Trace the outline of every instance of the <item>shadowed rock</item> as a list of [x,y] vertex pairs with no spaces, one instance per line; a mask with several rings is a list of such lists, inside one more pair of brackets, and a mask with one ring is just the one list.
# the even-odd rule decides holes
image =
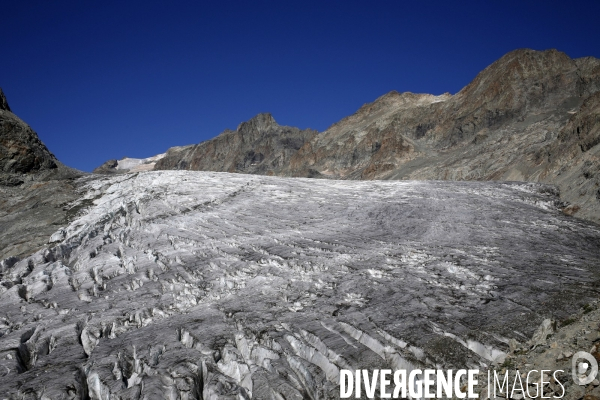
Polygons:
[[2,88],[0,88],[0,110],[9,111],[11,111],[6,98],[2,90]]
[[4,95],[0,89],[0,259],[13,256],[18,257],[30,254],[47,244],[48,238],[59,226],[67,222],[67,210],[62,207],[76,196],[71,180],[82,175],[80,171],[62,165],[40,140],[35,132],[24,122],[11,112]]
[[104,174],[113,174],[118,172],[119,171],[115,168],[118,166],[118,160],[114,159],[112,159],[105,162],[105,163],[98,167],[93,170],[93,173]]
[[0,90],[0,173],[27,173],[57,168],[57,161],[54,156],[39,139],[37,135],[30,127],[11,112],[4,95]]

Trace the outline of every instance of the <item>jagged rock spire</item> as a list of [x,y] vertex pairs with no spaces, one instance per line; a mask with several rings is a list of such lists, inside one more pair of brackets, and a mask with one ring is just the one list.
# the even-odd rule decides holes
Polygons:
[[2,90],[2,88],[0,88],[0,110],[2,110],[11,111],[5,96]]

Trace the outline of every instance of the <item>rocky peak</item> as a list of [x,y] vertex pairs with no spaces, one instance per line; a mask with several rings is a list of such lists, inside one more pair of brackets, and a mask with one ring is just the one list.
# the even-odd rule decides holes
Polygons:
[[457,100],[466,100],[478,105],[490,103],[495,107],[500,107],[506,109],[515,109],[530,105],[539,106],[547,105],[554,106],[547,101],[556,93],[560,91],[561,98],[580,95],[577,91],[578,72],[576,63],[564,53],[555,50],[537,51],[529,49],[520,49],[508,53],[486,68],[468,85],[457,94]]
[[[40,140],[38,136],[30,127],[11,112],[6,99],[6,98],[0,89],[0,174],[20,174],[58,168],[57,160],[54,156]],[[4,179],[0,179],[0,183],[4,181]]]
[[2,90],[2,88],[0,88],[0,110],[11,111],[6,98]]
[[434,136],[438,146],[444,148],[462,143],[468,143],[483,129],[496,129],[503,125],[512,121],[522,120],[531,115],[548,115],[552,113],[563,113],[581,102],[581,97],[585,92],[586,85],[582,80],[576,63],[564,53],[555,50],[537,51],[529,49],[519,49],[505,55],[478,74],[475,79],[447,102],[440,118],[434,118],[428,123],[434,128],[428,131]]
[[311,129],[301,130],[297,128],[279,125],[270,113],[262,113],[245,122],[240,123],[235,131],[227,130],[210,140],[191,146],[169,149],[165,157],[156,163],[155,170],[178,169],[236,172],[271,175],[287,164],[290,157],[300,149],[304,144],[315,136],[317,132]]
[[249,120],[241,123],[237,127],[236,131],[243,134],[252,133],[264,133],[273,129],[279,126],[273,117],[270,113],[260,113],[255,116]]

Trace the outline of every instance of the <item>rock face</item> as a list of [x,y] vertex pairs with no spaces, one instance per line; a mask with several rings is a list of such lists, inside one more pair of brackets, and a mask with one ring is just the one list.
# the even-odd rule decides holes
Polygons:
[[557,140],[540,149],[535,155],[536,159],[543,160],[544,174],[540,177],[540,181],[552,182],[561,188],[563,199],[571,204],[566,211],[570,213],[600,223],[600,145],[600,92],[596,92],[585,100],[576,113],[573,113],[565,125],[559,130]]
[[48,178],[35,180],[27,180],[16,186],[0,185],[0,260],[13,257],[24,257],[46,246],[51,235],[56,231],[57,227],[64,226],[74,215],[76,211],[65,206],[79,196],[73,181],[73,177],[78,175],[74,173],[69,177],[56,176]]
[[1,88],[0,89],[0,110],[7,111],[11,111],[6,98]]
[[192,146],[177,147],[169,149],[164,157],[156,163],[155,170],[177,169],[182,170],[195,170],[235,172],[272,175],[288,164],[291,157],[298,149],[318,133],[313,130],[306,130],[278,125],[271,114],[266,113],[258,115],[246,122],[241,123],[235,131],[227,130],[211,140]]
[[7,398],[173,399],[190,398],[217,399],[338,399],[339,369],[483,368],[504,359],[511,343],[541,342],[535,329],[548,318],[560,321],[596,298],[600,267],[600,229],[596,225],[563,215],[553,186],[525,183],[358,181],[315,180],[187,171],[159,171],[83,178],[75,182],[82,196],[67,205],[80,211],[71,222],[55,230],[49,248],[19,260],[3,261],[0,291],[0,392]]
[[[296,176],[305,175],[312,167],[325,175],[343,178],[401,178],[403,171],[399,168],[408,161],[418,164],[427,157],[429,166],[439,164],[456,150],[462,152],[473,148],[485,138],[512,126],[522,131],[531,125],[543,121],[549,124],[552,116],[564,122],[571,116],[567,113],[582,103],[582,96],[594,88],[592,73],[588,72],[589,83],[585,83],[576,62],[564,54],[556,51],[539,52],[530,50],[518,50],[508,54],[485,69],[468,85],[457,94],[437,96],[392,92],[361,108],[356,114],[339,122],[304,146],[292,159],[287,173]],[[478,148],[476,154],[486,149]],[[498,164],[507,165],[501,159]],[[446,175],[438,179],[449,179]]]
[[299,176],[320,176],[338,178],[373,179],[416,157],[422,151],[415,139],[422,138],[432,125],[429,120],[437,108],[453,96],[446,94],[438,96],[408,93],[391,92],[378,99],[373,103],[364,105],[353,115],[342,120],[304,145],[292,158],[288,167],[284,169],[284,175]]
[[57,161],[54,156],[39,139],[36,133],[26,124],[11,112],[5,97],[0,89],[0,173],[4,174],[19,173],[28,173],[57,168]]
[[69,220],[69,211],[63,206],[78,196],[72,183],[73,179],[82,175],[81,171],[76,171],[61,164],[40,140],[35,132],[12,112],[4,95],[0,89],[0,260],[28,255],[47,244],[49,236],[55,231],[57,226],[64,225]]

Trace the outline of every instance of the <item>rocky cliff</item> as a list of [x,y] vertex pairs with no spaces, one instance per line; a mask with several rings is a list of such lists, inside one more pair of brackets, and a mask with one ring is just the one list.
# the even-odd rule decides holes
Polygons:
[[28,173],[57,168],[57,161],[54,156],[39,139],[36,133],[25,123],[12,113],[5,96],[0,88],[0,174]]
[[83,173],[62,165],[42,142],[32,129],[12,112],[1,89],[0,91],[0,259],[28,254],[44,246],[57,225],[66,224],[68,217],[68,210],[64,209],[64,204],[74,199],[76,195],[72,180]]
[[167,152],[165,156],[156,163],[155,170],[161,170],[172,169],[235,172],[272,175],[288,164],[293,154],[309,140],[315,136],[317,132],[309,129],[303,130],[296,128],[278,125],[271,114],[266,113],[258,115],[246,122],[241,123],[235,131],[227,130],[211,140],[195,145],[171,148]]

